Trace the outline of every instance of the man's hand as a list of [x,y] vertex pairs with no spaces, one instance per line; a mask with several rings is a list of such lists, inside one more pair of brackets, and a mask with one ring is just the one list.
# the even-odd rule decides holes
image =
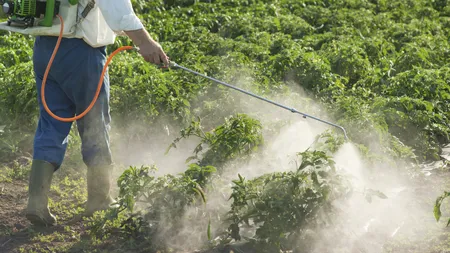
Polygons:
[[152,39],[148,32],[144,29],[139,30],[131,31],[124,31],[127,35],[134,43],[139,48],[139,52],[147,62],[150,62],[159,65],[162,61],[166,67],[169,65],[169,59],[166,55],[159,43]]

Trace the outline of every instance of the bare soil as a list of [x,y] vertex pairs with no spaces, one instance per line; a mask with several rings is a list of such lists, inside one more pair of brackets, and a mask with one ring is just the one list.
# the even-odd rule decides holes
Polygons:
[[[63,213],[58,213],[58,209],[51,212],[58,217],[58,225],[51,227],[37,227],[32,225],[25,217],[24,213],[27,202],[27,186],[28,182],[23,180],[15,180],[12,182],[0,182],[0,252],[10,253],[21,252],[60,252],[63,250],[66,252],[92,252],[89,248],[94,247],[97,251],[111,252],[115,252],[122,247],[110,241],[105,241],[98,245],[92,245],[91,239],[87,232],[87,228],[82,223],[66,226],[71,217]],[[59,201],[59,196],[53,193],[49,196],[55,201]]]

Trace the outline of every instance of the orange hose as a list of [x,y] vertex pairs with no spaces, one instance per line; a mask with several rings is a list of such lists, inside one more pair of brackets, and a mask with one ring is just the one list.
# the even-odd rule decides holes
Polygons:
[[48,108],[45,98],[45,86],[47,78],[50,68],[52,64],[57,51],[58,51],[60,43],[62,38],[64,26],[64,22],[61,16],[57,15],[61,22],[60,34],[57,41],[56,45],[49,62],[46,69],[43,79],[41,89],[41,99],[44,107],[48,114],[52,116],[54,119],[65,122],[72,122],[82,118],[91,110],[98,98],[100,92],[104,77],[107,67],[114,56],[120,51],[134,49],[134,47],[130,46],[123,46],[117,49],[109,56],[101,74],[101,77],[99,81],[95,96],[91,103],[86,110],[82,113],[76,116],[69,118],[63,118],[56,115]]

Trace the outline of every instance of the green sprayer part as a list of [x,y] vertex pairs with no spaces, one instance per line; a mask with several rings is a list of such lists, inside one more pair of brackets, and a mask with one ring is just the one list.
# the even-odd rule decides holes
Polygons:
[[20,16],[34,16],[36,12],[36,0],[20,0],[22,1],[16,0],[16,6],[21,6],[16,14]]
[[51,27],[53,24],[53,18],[55,10],[55,0],[47,0],[46,3],[46,10],[44,19],[40,22],[39,21],[39,25],[47,27]]

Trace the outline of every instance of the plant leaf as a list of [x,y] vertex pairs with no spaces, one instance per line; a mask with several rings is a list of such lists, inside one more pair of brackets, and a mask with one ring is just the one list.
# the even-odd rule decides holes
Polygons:
[[211,222],[210,217],[208,223],[207,234],[208,240],[211,240]]

